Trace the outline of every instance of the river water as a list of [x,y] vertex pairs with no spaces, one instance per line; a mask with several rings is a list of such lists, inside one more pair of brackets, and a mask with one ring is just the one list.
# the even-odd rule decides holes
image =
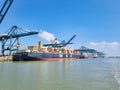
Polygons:
[[1,62],[0,65],[0,90],[120,90],[120,59],[116,58],[98,58],[96,59],[84,59],[67,61],[42,61],[14,62]]

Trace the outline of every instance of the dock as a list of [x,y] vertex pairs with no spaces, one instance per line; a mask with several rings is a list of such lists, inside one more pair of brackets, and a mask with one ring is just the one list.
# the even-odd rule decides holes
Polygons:
[[0,62],[5,62],[14,60],[13,59],[13,57],[11,56],[0,56]]

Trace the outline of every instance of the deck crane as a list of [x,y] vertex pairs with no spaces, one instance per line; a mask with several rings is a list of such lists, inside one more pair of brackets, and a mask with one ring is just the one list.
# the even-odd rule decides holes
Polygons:
[[11,5],[13,1],[14,0],[6,0],[3,5],[0,9],[0,25],[3,20],[5,16]]
[[[32,32],[28,31],[18,27],[19,26],[13,26],[7,34],[4,34],[0,35],[0,40],[2,43],[2,50],[1,48],[2,52],[2,56],[6,55],[5,54],[4,55],[5,51],[9,51],[9,55],[13,54],[12,53],[12,51],[20,49],[19,48],[19,44],[20,46],[19,42],[19,38],[22,37],[32,35],[40,33],[38,32],[34,32],[36,31]],[[14,49],[15,45],[17,47],[18,48]],[[24,33],[19,32],[21,31],[24,31]],[[9,43],[8,45],[8,41],[10,41]]]
[[48,44],[44,44],[43,46],[49,46],[53,47],[60,48],[67,46],[69,44],[74,44],[70,42],[77,36],[75,35],[73,35],[66,43],[64,39],[61,43]]

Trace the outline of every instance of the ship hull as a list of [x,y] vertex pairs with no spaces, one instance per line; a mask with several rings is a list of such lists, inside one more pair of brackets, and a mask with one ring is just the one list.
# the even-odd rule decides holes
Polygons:
[[21,52],[23,53],[17,53],[13,54],[13,61],[33,61],[46,60],[51,60],[49,61],[54,60],[73,60],[78,59],[81,57],[79,55],[75,54],[68,54],[54,53],[46,53],[32,52],[23,52],[25,53]]

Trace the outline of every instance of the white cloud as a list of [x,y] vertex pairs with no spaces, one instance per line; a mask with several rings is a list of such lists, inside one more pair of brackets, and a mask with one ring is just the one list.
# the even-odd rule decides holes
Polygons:
[[104,41],[100,42],[90,42],[89,45],[90,47],[98,50],[103,51],[108,55],[106,56],[118,56],[119,55],[120,57],[120,43],[118,42],[109,42]]
[[118,47],[120,44],[117,42],[111,42],[113,43],[108,43],[108,46],[111,47]]
[[90,45],[95,46],[100,46],[107,47],[105,46],[110,47],[115,47],[119,46],[119,43],[117,42],[107,42],[103,41],[101,42],[90,42]]
[[38,35],[42,38],[48,41],[49,42],[55,39],[55,38],[54,34],[50,33],[46,31],[40,30],[40,33]]

